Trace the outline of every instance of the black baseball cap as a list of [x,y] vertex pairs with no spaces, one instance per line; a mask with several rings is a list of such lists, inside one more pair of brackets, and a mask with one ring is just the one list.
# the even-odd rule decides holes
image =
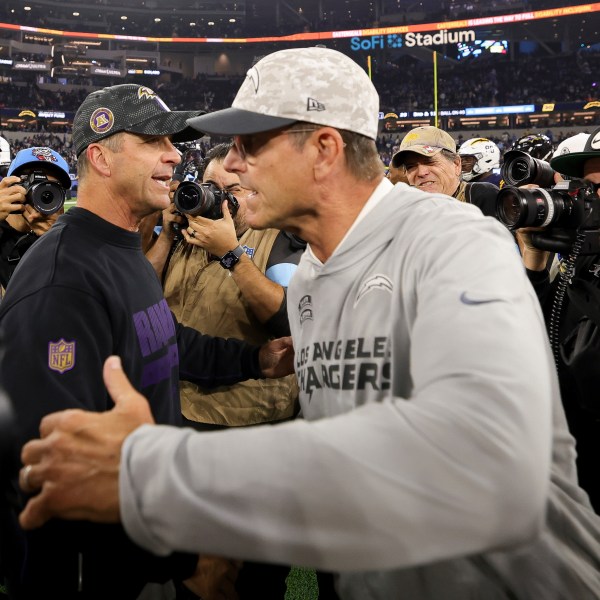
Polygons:
[[119,84],[90,93],[78,109],[74,118],[72,133],[75,151],[77,156],[91,144],[122,131],[141,134],[170,136],[173,142],[182,142],[194,140],[204,135],[197,130],[187,125],[186,120],[201,115],[202,111],[171,111],[160,97],[149,87],[133,84]]
[[554,170],[563,175],[579,178],[583,178],[584,171],[583,170],[584,164],[588,159],[600,157],[600,127],[590,134],[590,135],[582,152],[573,152],[559,155],[555,157],[550,161],[550,165]]

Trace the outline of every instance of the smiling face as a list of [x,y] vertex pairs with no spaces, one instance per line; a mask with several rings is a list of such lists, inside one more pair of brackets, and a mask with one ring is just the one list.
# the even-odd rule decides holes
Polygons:
[[408,152],[403,160],[404,168],[409,184],[422,190],[434,193],[443,193],[451,196],[456,190],[460,182],[461,164],[460,157],[456,156],[452,159],[448,158],[441,152],[433,156],[426,156],[413,152]]

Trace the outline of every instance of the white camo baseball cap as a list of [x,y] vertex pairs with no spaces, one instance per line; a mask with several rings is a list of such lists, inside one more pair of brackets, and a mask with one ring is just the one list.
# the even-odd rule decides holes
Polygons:
[[243,135],[272,130],[302,121],[354,132],[372,139],[377,137],[379,113],[379,96],[367,73],[352,59],[340,52],[322,47],[310,47],[281,50],[265,56],[250,69],[233,102],[232,107],[189,119],[187,124],[204,133],[219,135]]

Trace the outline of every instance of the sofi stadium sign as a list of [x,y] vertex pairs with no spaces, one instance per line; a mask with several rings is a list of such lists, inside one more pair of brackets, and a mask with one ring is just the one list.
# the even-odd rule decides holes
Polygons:
[[354,37],[350,39],[352,51],[394,48],[422,46],[434,46],[450,44],[467,43],[474,42],[476,38],[475,30],[449,31],[444,29],[434,34],[425,34],[413,32],[409,32],[405,34],[398,34],[378,35],[367,37]]

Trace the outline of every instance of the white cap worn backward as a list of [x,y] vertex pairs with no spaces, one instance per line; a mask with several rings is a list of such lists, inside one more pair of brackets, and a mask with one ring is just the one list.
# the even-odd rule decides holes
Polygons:
[[277,51],[264,57],[249,70],[230,108],[189,119],[188,124],[199,131],[219,135],[241,135],[273,130],[299,121],[351,131],[373,139],[377,137],[379,113],[379,97],[376,90],[365,71],[349,57],[337,51],[321,47],[309,47]]

